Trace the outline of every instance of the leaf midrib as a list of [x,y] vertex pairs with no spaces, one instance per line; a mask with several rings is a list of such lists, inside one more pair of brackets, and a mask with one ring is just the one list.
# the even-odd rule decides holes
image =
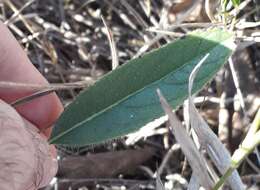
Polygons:
[[[80,127],[86,123],[90,120],[97,117],[101,115],[107,111],[118,105],[129,98],[137,94],[155,83],[160,81],[166,78],[167,76],[177,72],[189,64],[191,64],[192,60],[196,59],[196,58],[200,57],[201,54],[200,54],[195,57],[194,57],[189,61],[185,63],[178,68],[171,72],[170,72],[163,77],[150,83],[130,94],[121,99],[102,110],[88,117],[87,119],[83,120],[76,124],[72,127],[66,130],[55,137],[49,140],[50,143],[52,143],[61,138],[68,133],[79,127]],[[218,43],[217,42],[215,46],[213,46],[209,52],[213,51],[216,47],[225,42],[231,39],[227,38],[226,39]]]

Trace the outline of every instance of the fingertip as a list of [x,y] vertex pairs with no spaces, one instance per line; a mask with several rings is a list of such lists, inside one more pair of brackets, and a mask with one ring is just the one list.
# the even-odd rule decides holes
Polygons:
[[[28,58],[25,52],[21,47],[17,41],[8,29],[4,24],[0,22],[0,81],[5,81],[22,83],[35,84],[41,84],[45,85],[48,84],[47,80],[43,77],[39,71],[34,67]],[[56,94],[54,93],[38,98],[16,108],[19,113],[25,118],[41,129],[47,128],[53,124],[59,116],[63,110],[62,105]],[[34,92],[31,90],[12,89],[0,88],[0,98],[9,103],[14,101],[18,99],[29,95]],[[46,135],[50,135],[50,129],[46,130]]]
[[24,117],[28,119],[29,121],[35,125],[45,134],[48,139],[51,133],[51,127],[55,122],[60,115],[63,110],[63,106],[55,93],[49,95],[33,100],[32,101],[18,107],[17,109],[20,114]]

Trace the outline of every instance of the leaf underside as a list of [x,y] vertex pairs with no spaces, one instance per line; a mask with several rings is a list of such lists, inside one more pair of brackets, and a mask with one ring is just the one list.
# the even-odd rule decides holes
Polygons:
[[49,142],[55,144],[64,144],[72,146],[80,146],[99,143],[122,136],[139,129],[149,122],[163,115],[163,112],[155,89],[160,88],[170,105],[175,108],[183,103],[188,95],[188,79],[191,71],[205,54],[210,54],[200,70],[194,82],[193,93],[197,92],[200,89],[211,79],[231,55],[234,46],[232,34],[220,29],[214,28],[203,31],[196,31],[189,34],[183,38],[151,52],[139,58],[132,60],[115,70],[107,74],[100,80],[79,95],[74,102],[67,107],[57,122],[54,128]]

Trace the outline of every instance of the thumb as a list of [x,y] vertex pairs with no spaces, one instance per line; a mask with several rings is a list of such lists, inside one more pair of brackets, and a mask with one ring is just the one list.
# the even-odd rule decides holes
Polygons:
[[0,101],[0,169],[0,190],[23,190],[25,189],[34,190],[47,185],[52,178],[56,174],[57,168],[57,161],[51,153],[53,149],[48,144],[45,138],[39,134],[37,128],[30,123],[24,119],[9,105],[1,100]]

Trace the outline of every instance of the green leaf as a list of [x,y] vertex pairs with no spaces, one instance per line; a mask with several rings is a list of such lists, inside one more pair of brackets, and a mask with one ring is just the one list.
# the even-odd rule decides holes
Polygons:
[[[232,3],[233,7],[235,7],[239,6],[239,5],[241,1],[239,0],[230,0],[232,1],[228,0],[222,0],[221,3],[222,11],[225,12],[227,11],[227,8],[230,2]],[[229,5],[229,10],[231,8]]]
[[229,0],[222,0],[221,3],[222,7],[222,11],[225,12],[226,12],[227,7]]
[[234,5],[234,7],[238,6],[240,4],[240,0],[231,0],[233,5]]
[[208,53],[210,54],[200,70],[194,83],[193,92],[197,92],[200,89],[210,80],[226,61],[231,54],[234,46],[233,39],[233,35],[220,29],[215,28],[204,31],[196,31],[191,33],[183,38],[176,41],[149,53],[139,58],[132,60],[115,70],[105,75],[104,77],[78,96],[75,101],[67,107],[57,122],[54,128],[49,143],[80,146],[99,143],[122,136],[139,129],[147,123],[163,115],[158,97],[155,89],[160,88],[170,105],[175,108],[183,103],[188,95],[188,82],[189,74],[198,62]]

